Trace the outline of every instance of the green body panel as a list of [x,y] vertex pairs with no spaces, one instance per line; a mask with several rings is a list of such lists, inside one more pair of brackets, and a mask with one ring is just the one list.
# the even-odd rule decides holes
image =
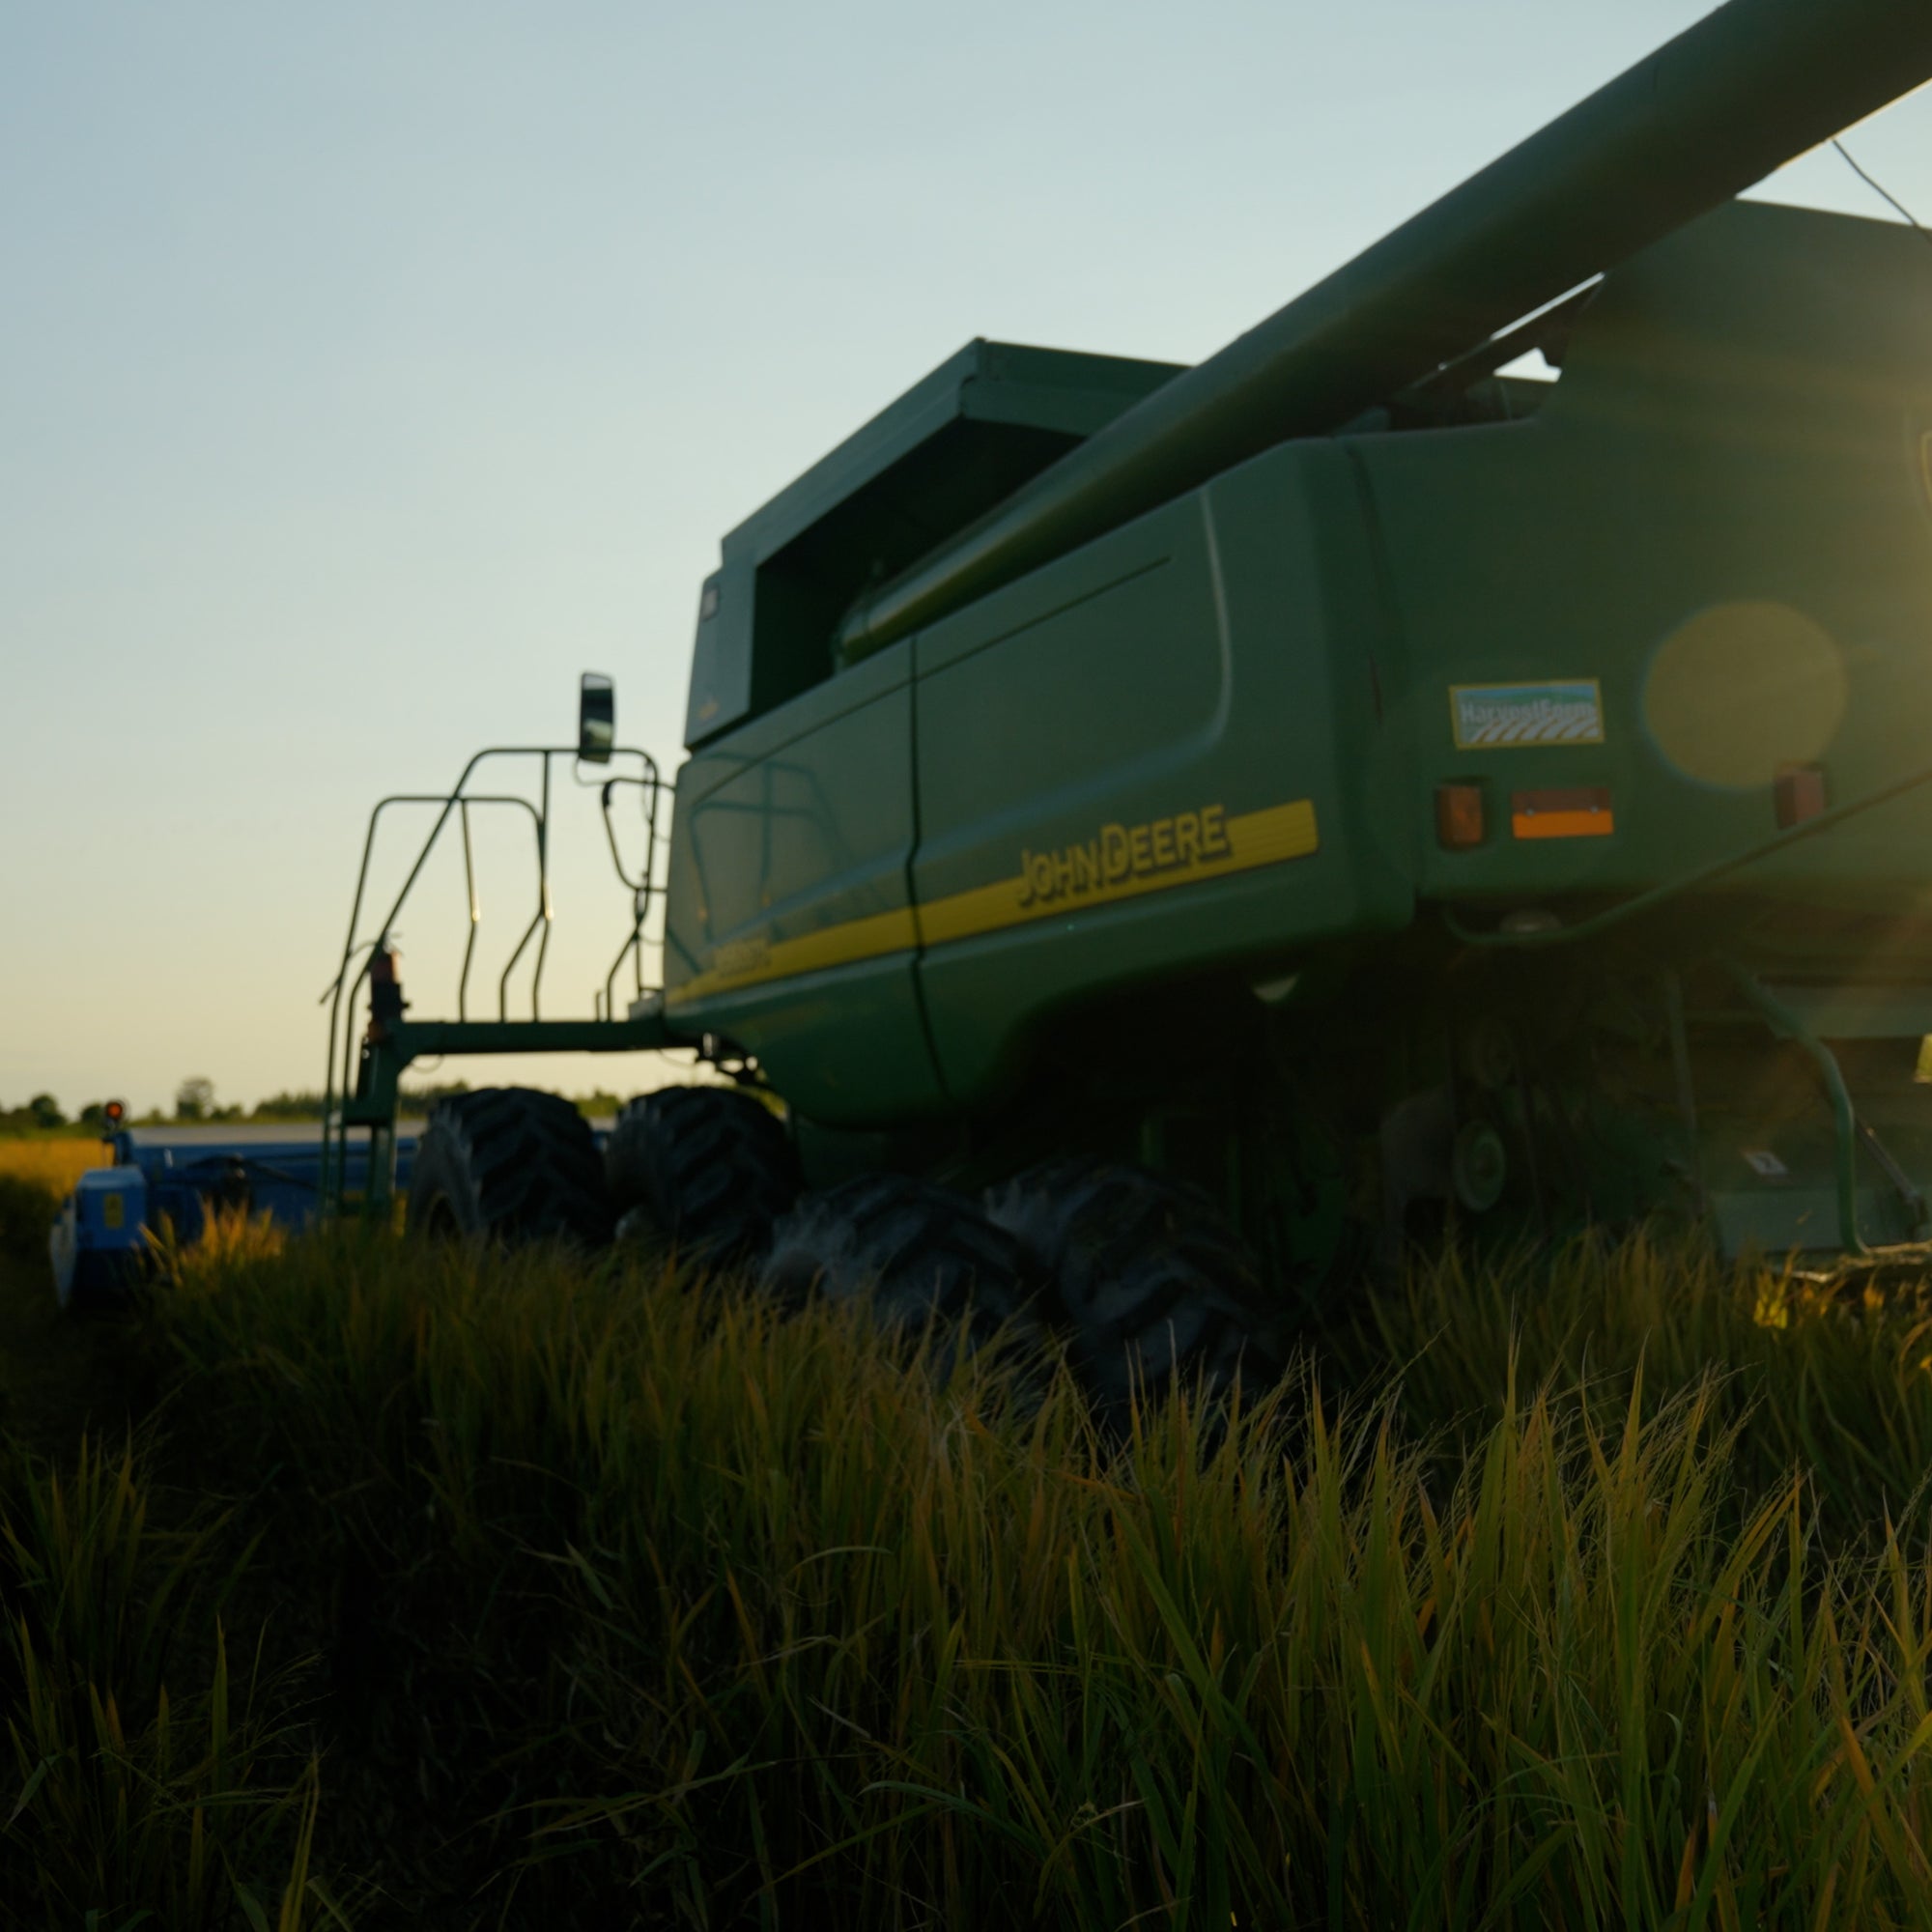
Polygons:
[[[1896,226],[1741,203],[1695,223],[1612,276],[1575,326],[1561,381],[1533,420],[1507,425],[1359,439],[1406,665],[1397,710],[1412,751],[1408,816],[1426,826],[1435,785],[1450,779],[1484,784],[1491,835],[1477,851],[1451,853],[1425,839],[1419,888],[1427,897],[1531,899],[1551,893],[1641,891],[1774,834],[1773,778],[1784,763],[1820,764],[1832,803],[1845,803],[1925,761],[1932,749],[1932,520],[1923,438],[1932,425],[1932,247]],[[1921,793],[1753,868],[1741,885],[1899,913],[1929,902],[1932,798]],[[1601,682],[1605,743],[1459,750],[1452,727],[1450,686],[1583,678]],[[1524,841],[1510,836],[1511,794],[1541,788],[1607,787],[1614,806],[1612,837]]]
[[724,950],[768,936],[786,939],[824,923],[883,912],[907,903],[906,874],[913,839],[912,656],[910,646],[882,655],[835,682],[820,685],[689,760],[680,773],[668,951],[672,959],[668,991]]
[[908,945],[886,945],[866,957],[819,959],[808,954],[781,980],[734,980],[734,971],[762,972],[764,955],[834,928],[892,926],[894,914],[909,921],[908,868],[914,844],[911,647],[904,644],[811,690],[696,755],[680,773],[672,850],[666,946],[667,1011],[686,1033],[721,1032],[757,1055],[781,1090],[810,1094],[816,1115],[833,1122],[914,1113],[936,1106],[941,1097],[920,1017]]
[[672,1014],[688,1035],[715,1031],[733,1045],[753,1052],[775,1091],[829,1126],[859,1127],[924,1120],[943,1112],[946,1104],[918,1006],[914,957],[909,951],[794,976],[781,982],[748,986]]
[[720,570],[702,586],[685,738],[693,749],[820,681],[837,661],[832,638],[846,609],[865,589],[963,526],[1167,383],[1178,372],[1174,365],[975,340],[875,417],[723,540]]
[[1065,1006],[1140,981],[1236,971],[1260,979],[1290,970],[1315,941],[1399,927],[1411,910],[1406,864],[1374,837],[1367,747],[1376,740],[1376,582],[1349,464],[1332,444],[1290,445],[923,633],[917,640],[920,845],[914,877],[923,906],[1019,870],[1027,854],[1066,852],[1110,825],[1132,829],[1217,806],[1230,820],[1307,800],[1318,843],[1306,854],[1214,878],[1192,879],[1177,866],[1172,886],[1106,903],[1076,882],[1050,901],[1053,916],[927,947],[920,971],[934,1042],[952,1099],[976,1106],[998,1092],[1030,1033]]
[[[1932,253],[1911,233],[1845,218],[1738,204],[1692,225],[1615,274],[1573,327],[1563,379],[1528,420],[1286,443],[711,741],[680,780],[671,904],[671,1011],[755,1053],[799,1108],[819,1118],[875,1122],[994,1099],[1023,1063],[1028,1038],[1068,1006],[1146,980],[1264,980],[1298,969],[1322,942],[1400,929],[1419,898],[1527,908],[1651,888],[1775,834],[1775,774],[1791,762],[1819,766],[1834,804],[1885,783],[1932,745],[1932,522],[1924,437],[1932,427]],[[944,909],[1050,855],[1212,807],[1231,819],[1299,801],[1312,807],[1316,849],[1283,862],[1120,898],[1068,889],[1049,914],[957,933]],[[1927,901],[1932,797],[1921,793],[1755,867],[1741,882],[1755,895],[1902,914]],[[1587,680],[1601,693],[1602,742],[1457,746],[1451,689]],[[680,995],[684,977],[917,901],[923,920],[878,954]],[[1606,796],[1610,835],[1525,839],[1512,826],[1518,793],[1580,789]],[[1447,781],[1482,786],[1488,834],[1475,851],[1444,851],[1434,835],[1434,789]],[[1789,621],[1799,651],[1765,673],[1755,629]]]

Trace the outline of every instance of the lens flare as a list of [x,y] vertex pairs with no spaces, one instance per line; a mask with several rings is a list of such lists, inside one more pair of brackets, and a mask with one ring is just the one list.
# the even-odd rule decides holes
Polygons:
[[1812,762],[1826,751],[1837,732],[1847,703],[1847,679],[1841,652],[1828,631],[1804,613],[1780,602],[1749,600],[1725,603],[1701,611],[1664,638],[1652,658],[1643,692],[1644,722],[1657,748],[1680,772],[1704,783],[1740,789],[1770,785],[1780,766]]

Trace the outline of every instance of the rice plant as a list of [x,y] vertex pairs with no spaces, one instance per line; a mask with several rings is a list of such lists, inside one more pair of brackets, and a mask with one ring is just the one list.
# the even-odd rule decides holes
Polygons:
[[264,1667],[262,1642],[233,1656],[221,1612],[240,1565],[226,1514],[200,1510],[172,1527],[156,1521],[152,1484],[131,1442],[116,1450],[84,1435],[68,1469],[49,1468],[7,1444],[0,1475],[0,1698],[14,1784],[0,1835],[0,1882],[11,1922],[130,1927],[148,1919],[183,1929],[262,1923],[272,1910],[285,1929],[338,1916],[309,1864],[320,1764],[295,1741],[288,1675]]
[[[1932,1923],[1923,1841],[1932,1570],[1903,1519],[1924,1375],[1902,1313],[1838,1313],[1787,1281],[1780,1327],[1762,1282],[1634,1243],[1488,1274],[1460,1263],[1418,1276],[1385,1318],[1399,1378],[1378,1381],[1339,1351],[1225,1418],[1173,1402],[1117,1445],[1097,1437],[1065,1376],[995,1350],[938,1376],[840,1309],[784,1321],[745,1293],[655,1265],[474,1254],[335,1235],[269,1257],[187,1258],[163,1318],[197,1467],[251,1463],[248,1517],[272,1547],[285,1594],[319,1604],[332,1688],[317,1844],[415,1907],[511,1922],[918,1925],[1915,1926]],[[396,1829],[370,1843],[371,1765]]]
[[1447,1252],[1361,1301],[1277,1386],[1219,1414],[1181,1398],[1103,1437],[1062,1366],[1010,1346],[956,1357],[943,1335],[908,1352],[846,1305],[786,1318],[743,1289],[643,1259],[485,1254],[335,1230],[292,1242],[238,1218],[198,1245],[162,1244],[155,1294],[115,1342],[166,1373],[154,1446],[0,1462],[3,1707],[15,1774],[0,1885],[53,1923],[316,1921],[446,1924],[934,1925],[1932,1926],[1925,1837],[1932,1566],[1919,1486],[1932,1429],[1932,1342],[1918,1284],[1852,1293],[1634,1238],[1482,1263]]
[[1640,1233],[1617,1242],[1588,1236],[1547,1254],[1524,1253],[1500,1264],[1453,1250],[1416,1259],[1398,1283],[1357,1300],[1352,1325],[1331,1339],[1334,1364],[1352,1383],[1378,1388],[1399,1370],[1404,1411],[1416,1431],[1441,1430],[1455,1443],[1497,1415],[1514,1369],[1528,1382],[1553,1377],[1619,1408],[1641,1376],[1654,1402],[1716,1374],[1713,1399],[1737,1429],[1733,1466],[1747,1494],[1764,1495],[1800,1469],[1812,1487],[1821,1525],[1838,1540],[1880,1534],[1888,1518],[1915,1549],[1932,1527],[1921,1492],[1932,1462],[1932,1301],[1925,1279],[1908,1274],[1880,1286],[1839,1286],[1750,1260],[1734,1263]]

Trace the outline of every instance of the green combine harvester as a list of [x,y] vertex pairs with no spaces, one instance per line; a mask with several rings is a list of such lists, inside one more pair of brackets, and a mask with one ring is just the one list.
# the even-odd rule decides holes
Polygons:
[[[599,768],[613,827],[638,803],[651,848],[625,875],[636,918],[595,1017],[566,1020],[489,1018],[440,1021],[407,1016],[386,935],[357,902],[335,992],[333,1172],[366,1129],[370,1203],[381,1208],[402,1069],[428,1053],[692,1047],[726,1080],[651,1093],[628,1106],[605,1144],[552,1095],[492,1089],[440,1106],[415,1156],[409,1219],[464,1234],[604,1240],[641,1224],[793,1294],[871,1291],[891,1318],[1040,1311],[1065,1326],[1098,1398],[1272,1359],[1287,1322],[1444,1224],[1514,1236],[1654,1217],[1705,1226],[1722,1249],[1865,1255],[1932,1237],[1932,1092],[1917,1078],[1932,998],[1932,237],[1909,227],[1733,200],[1749,184],[1932,74],[1928,0],[1733,0],[1197,368],[973,341],[730,533],[700,595],[684,763],[662,844],[657,766],[614,746],[609,684],[587,679],[579,746],[482,753],[440,806],[428,846],[488,807],[531,814],[541,883],[529,932],[541,969],[553,765]],[[542,761],[538,801],[476,790],[478,768],[508,755]],[[358,1043],[346,1020],[366,986],[371,1020]],[[1508,373],[1534,349],[1559,380]],[[642,971],[662,917],[662,986]]]

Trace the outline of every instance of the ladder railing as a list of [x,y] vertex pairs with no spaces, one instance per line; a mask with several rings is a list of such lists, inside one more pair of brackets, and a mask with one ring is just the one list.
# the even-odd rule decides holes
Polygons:
[[[456,986],[457,1022],[477,1037],[469,1050],[488,1051],[491,1027],[510,1025],[511,980],[534,941],[529,992],[531,1021],[540,1021],[543,981],[554,915],[551,871],[554,773],[557,761],[569,759],[577,787],[596,790],[614,870],[631,896],[631,926],[602,983],[591,995],[595,1021],[613,1021],[618,979],[629,960],[636,998],[645,996],[646,924],[663,889],[658,877],[660,852],[659,809],[666,787],[653,758],[638,747],[613,750],[610,757],[635,763],[635,769],[585,780],[579,747],[490,747],[471,757],[449,793],[394,793],[378,801],[369,817],[339,970],[320,999],[330,1008],[322,1146],[322,1196],[325,1208],[340,1205],[347,1131],[357,1123],[371,1127],[371,1160],[385,1123],[392,1142],[393,1119],[357,1121],[358,1057],[384,1022],[372,997],[370,1032],[358,1037],[351,1021],[358,999],[440,842],[454,821],[461,838],[469,927]],[[498,978],[496,1021],[470,1021],[467,1002],[483,911],[477,886],[473,812],[486,808],[526,815],[534,838],[534,909]],[[379,833],[392,810],[434,806],[438,812],[387,912],[365,931],[364,913]],[[470,790],[480,767],[510,758],[538,760],[535,793]],[[626,865],[614,802],[630,791],[638,792],[643,855],[635,867]]]

